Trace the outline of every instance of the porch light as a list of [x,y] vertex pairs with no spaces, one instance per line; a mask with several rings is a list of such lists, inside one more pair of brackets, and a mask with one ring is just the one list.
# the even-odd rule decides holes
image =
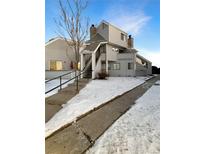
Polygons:
[[112,48],[113,51],[118,52],[120,50],[117,48]]

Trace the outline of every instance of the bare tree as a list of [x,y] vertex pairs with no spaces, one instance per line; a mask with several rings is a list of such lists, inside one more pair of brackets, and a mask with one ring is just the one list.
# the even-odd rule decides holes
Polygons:
[[[85,17],[82,16],[84,10],[87,8],[88,2],[87,0],[59,0],[59,4],[60,8],[59,7],[60,12],[59,17],[57,20],[55,18],[55,22],[57,26],[58,30],[58,35],[65,41],[67,45],[72,47],[75,55],[74,62],[75,76],[77,76],[78,66],[79,61],[80,63],[80,49],[83,45],[84,42],[88,35],[89,19]],[[78,76],[76,79],[76,91],[78,91]]]

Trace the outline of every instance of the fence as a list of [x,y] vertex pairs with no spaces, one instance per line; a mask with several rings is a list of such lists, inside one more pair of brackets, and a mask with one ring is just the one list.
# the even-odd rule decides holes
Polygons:
[[[60,90],[62,89],[62,85],[64,85],[69,82],[77,78],[79,79],[82,74],[86,72],[84,70],[82,71],[76,71],[76,72],[74,71],[67,73],[64,74],[53,78],[45,81],[45,85],[46,84],[54,80],[59,79],[59,85],[58,85],[54,87],[49,90],[48,90],[44,93],[46,94],[58,88],[60,88]],[[67,81],[62,82],[63,77],[64,77],[66,76],[71,76],[67,79],[63,79],[65,80]],[[76,73],[77,75],[74,74]]]

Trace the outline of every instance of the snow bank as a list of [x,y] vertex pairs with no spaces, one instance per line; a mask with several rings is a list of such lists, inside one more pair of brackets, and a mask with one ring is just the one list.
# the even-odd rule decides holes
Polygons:
[[93,80],[89,83],[79,92],[79,94],[74,97],[64,105],[62,109],[51,118],[46,124],[46,131],[45,129],[46,136],[50,135],[50,134],[64,125],[73,121],[79,116],[106,102],[117,96],[122,94],[127,91],[145,82],[146,77],[139,77],[135,78],[131,77],[109,77],[108,80]]
[[135,105],[126,113],[115,122],[96,142],[94,145],[86,154],[102,154],[113,153],[117,154],[121,153],[126,154],[159,154],[160,148],[160,99],[159,95],[160,91],[160,86],[152,86],[141,98],[137,100]]

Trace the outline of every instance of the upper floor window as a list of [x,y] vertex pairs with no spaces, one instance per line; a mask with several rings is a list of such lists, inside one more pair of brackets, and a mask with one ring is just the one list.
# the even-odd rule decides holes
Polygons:
[[121,40],[124,41],[125,40],[125,36],[122,32],[121,34]]
[[105,23],[102,23],[102,29],[105,29],[107,26]]

